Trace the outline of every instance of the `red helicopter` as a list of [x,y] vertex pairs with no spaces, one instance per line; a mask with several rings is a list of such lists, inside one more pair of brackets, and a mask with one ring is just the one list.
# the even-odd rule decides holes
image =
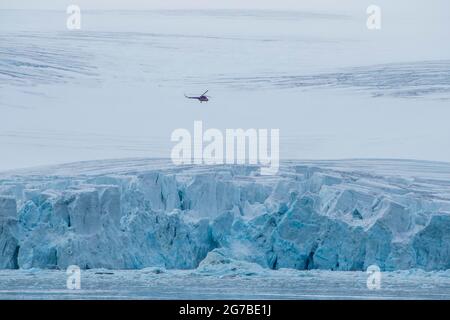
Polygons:
[[201,103],[204,102],[208,102],[210,97],[205,95],[207,94],[206,93],[210,90],[205,91],[202,95],[201,95],[197,97],[195,96],[191,96],[193,97],[185,95],[186,98],[191,99],[195,99],[201,102]]

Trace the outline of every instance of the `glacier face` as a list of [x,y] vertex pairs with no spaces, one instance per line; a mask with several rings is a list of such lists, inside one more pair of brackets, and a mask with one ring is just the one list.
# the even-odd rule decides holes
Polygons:
[[0,269],[35,268],[63,269],[74,264],[82,268],[137,269],[155,267],[208,270],[212,267],[232,261],[238,266],[252,263],[264,268],[276,269],[280,268],[342,270],[365,270],[369,265],[376,264],[383,270],[421,268],[427,270],[450,269],[450,164],[433,162],[391,160],[297,161],[283,161],[278,176],[260,176],[257,166],[172,166],[168,160],[130,159],[87,162],[0,173]]

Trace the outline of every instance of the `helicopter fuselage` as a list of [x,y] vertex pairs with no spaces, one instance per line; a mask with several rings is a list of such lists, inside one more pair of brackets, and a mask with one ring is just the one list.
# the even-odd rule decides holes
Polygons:
[[189,96],[185,95],[186,98],[191,99],[195,99],[201,102],[208,102],[209,100],[208,96],[206,96],[206,93],[209,91],[207,90],[206,92],[199,96]]

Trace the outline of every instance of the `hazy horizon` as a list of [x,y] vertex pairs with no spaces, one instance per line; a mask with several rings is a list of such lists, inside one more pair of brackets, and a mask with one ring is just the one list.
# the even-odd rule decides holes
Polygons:
[[405,0],[399,0],[394,2],[387,0],[368,1],[354,0],[349,0],[338,2],[331,0],[302,1],[292,0],[248,0],[244,1],[238,0],[156,0],[149,1],[131,0],[126,1],[118,0],[42,0],[38,2],[27,0],[5,0],[0,5],[0,9],[58,9],[65,8],[69,5],[74,4],[86,9],[127,9],[131,10],[148,9],[241,9],[290,10],[309,10],[344,11],[364,9],[373,4],[407,14],[413,10],[421,10],[420,14],[424,14],[428,11],[439,7],[445,14],[445,8],[450,9],[450,2],[443,0],[436,0],[431,3],[426,3],[418,1],[413,2]]

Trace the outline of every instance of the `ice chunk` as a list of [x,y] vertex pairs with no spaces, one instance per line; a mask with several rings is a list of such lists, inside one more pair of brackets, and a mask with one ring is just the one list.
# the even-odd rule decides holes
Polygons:
[[15,198],[8,196],[0,196],[0,220],[6,219],[9,218],[16,218],[17,216],[17,207]]
[[19,267],[17,259],[19,247],[19,241],[16,236],[17,232],[17,222],[16,218],[17,214],[16,202],[14,198],[7,196],[0,196],[0,269],[15,269]]

